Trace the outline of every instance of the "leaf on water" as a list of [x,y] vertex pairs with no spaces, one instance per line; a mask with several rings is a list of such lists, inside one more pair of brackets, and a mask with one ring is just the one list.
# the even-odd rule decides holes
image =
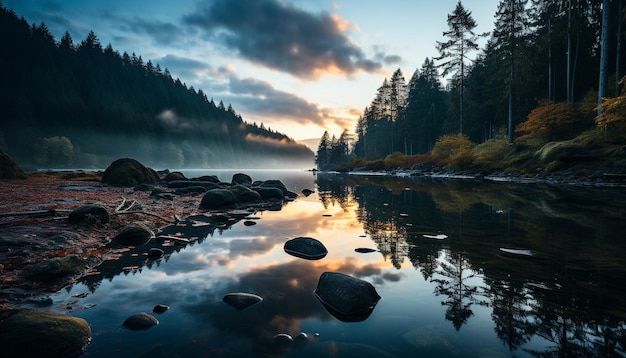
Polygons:
[[429,235],[425,234],[423,235],[421,235],[425,238],[439,240],[443,240],[447,238],[448,238],[448,236],[444,234],[433,235]]

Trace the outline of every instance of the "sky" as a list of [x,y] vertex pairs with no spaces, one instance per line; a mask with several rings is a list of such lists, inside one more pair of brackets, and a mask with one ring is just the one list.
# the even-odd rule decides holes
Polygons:
[[[256,123],[283,133],[296,140],[319,139],[325,131],[338,136],[345,129],[354,132],[357,119],[372,100],[383,81],[399,68],[407,81],[426,58],[438,57],[436,43],[447,41],[442,32],[448,30],[447,17],[455,8],[458,0],[195,0],[0,0],[6,8],[11,8],[30,23],[45,23],[57,41],[67,30],[78,45],[92,29],[104,47],[110,43],[116,51],[136,54],[170,71],[171,75],[197,90],[202,89],[211,99],[229,104],[249,123]],[[477,23],[476,33],[492,32],[499,0],[463,0],[463,4]]]

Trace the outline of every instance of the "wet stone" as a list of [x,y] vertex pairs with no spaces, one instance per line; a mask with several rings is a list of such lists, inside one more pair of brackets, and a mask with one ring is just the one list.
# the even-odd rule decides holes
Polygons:
[[293,339],[289,334],[284,333],[280,333],[273,337],[273,343],[276,344],[286,344],[293,343],[294,340]]
[[151,248],[148,252],[147,254],[149,259],[157,259],[163,257],[164,253],[164,251],[158,248]]
[[344,274],[336,272],[324,272],[320,277],[315,291],[315,295],[329,312],[338,319],[345,322],[358,322],[367,319],[372,312],[377,303],[381,298],[372,284],[366,281]]
[[227,304],[232,307],[239,311],[243,310],[260,302],[264,299],[257,295],[249,293],[237,292],[239,293],[230,293],[224,296],[222,300]]
[[110,215],[107,209],[103,205],[95,204],[89,205],[84,205],[71,211],[67,218],[70,223],[76,223],[85,222],[91,224],[105,224],[110,222]]
[[153,312],[159,314],[161,314],[169,310],[169,306],[162,304],[158,304],[153,308]]
[[287,241],[284,245],[284,251],[289,254],[293,256],[305,259],[312,260],[317,260],[325,257],[328,253],[326,247],[319,241],[313,238],[307,237],[298,237]]
[[153,236],[154,238],[154,233],[144,224],[140,222],[134,222],[124,227],[113,239],[115,241],[121,244],[126,245],[139,246],[144,244],[148,242]]
[[132,330],[143,330],[148,329],[159,324],[159,321],[153,316],[145,312],[141,312],[133,315],[127,318],[123,323],[124,326]]

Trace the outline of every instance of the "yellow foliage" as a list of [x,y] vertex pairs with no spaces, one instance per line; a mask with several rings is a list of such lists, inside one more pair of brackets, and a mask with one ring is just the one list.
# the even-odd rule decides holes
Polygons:
[[461,168],[466,168],[472,165],[474,158],[474,148],[477,144],[470,140],[466,135],[460,134],[454,135],[444,135],[438,139],[432,151],[432,155],[435,157],[441,158],[442,164],[452,167]]
[[[605,98],[603,103],[596,108],[602,112],[596,117],[595,121],[598,126],[603,126],[612,123],[620,122],[626,120],[626,93],[614,98]],[[620,85],[623,85],[626,78],[625,77],[620,80]]]
[[539,104],[528,116],[526,121],[521,123],[516,127],[515,131],[525,133],[516,139],[517,142],[526,141],[547,142],[565,138],[571,132],[575,123],[579,121],[579,116],[573,105],[568,102],[558,102],[543,100]]

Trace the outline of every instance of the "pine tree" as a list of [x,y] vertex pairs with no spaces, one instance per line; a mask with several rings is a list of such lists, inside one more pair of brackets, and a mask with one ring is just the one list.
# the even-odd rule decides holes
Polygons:
[[519,46],[529,27],[529,22],[526,10],[526,5],[528,0],[500,0],[496,14],[496,20],[493,35],[495,42],[496,52],[500,54],[499,58],[505,59],[509,63],[508,84],[509,91],[508,96],[508,142],[513,143],[513,106],[515,62]]
[[455,9],[448,17],[447,23],[450,29],[442,34],[450,39],[446,42],[437,42],[437,49],[441,55],[435,59],[439,61],[444,60],[439,66],[443,71],[442,76],[444,77],[451,73],[460,83],[459,86],[459,117],[459,132],[463,133],[463,103],[464,81],[467,74],[468,67],[466,65],[466,61],[470,52],[478,49],[477,41],[482,35],[478,35],[473,32],[477,25],[470,12],[464,8],[460,0],[459,0]]

